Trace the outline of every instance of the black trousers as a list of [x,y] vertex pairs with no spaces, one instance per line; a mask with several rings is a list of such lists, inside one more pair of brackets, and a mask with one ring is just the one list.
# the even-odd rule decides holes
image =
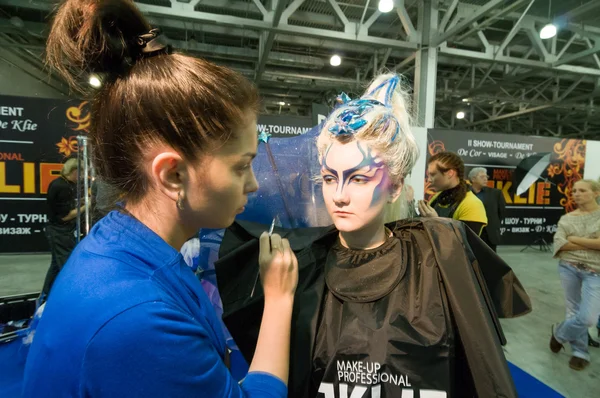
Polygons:
[[73,225],[57,225],[47,224],[45,230],[46,236],[48,240],[52,256],[51,263],[46,275],[42,291],[42,297],[47,297],[58,274],[65,264],[76,245],[75,232]]
[[484,227],[480,237],[494,252],[497,252],[497,245],[490,242],[488,233],[487,232],[487,227]]

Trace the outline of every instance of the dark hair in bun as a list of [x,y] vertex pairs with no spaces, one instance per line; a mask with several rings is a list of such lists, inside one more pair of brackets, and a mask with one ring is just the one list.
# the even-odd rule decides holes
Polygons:
[[78,87],[82,82],[78,80],[80,75],[91,72],[102,73],[120,72],[124,63],[133,58],[131,53],[135,50],[135,37],[148,32],[151,28],[132,1],[122,0],[76,0],[64,2],[57,11],[47,43],[47,62],[69,82],[73,87],[85,90],[85,86]]
[[148,35],[152,28],[131,0],[66,0],[59,6],[48,38],[46,59],[48,64],[65,78],[75,90],[88,94],[87,83],[90,73],[97,73],[103,80],[103,86],[92,93],[91,112],[92,122],[90,132],[93,160],[99,178],[112,186],[129,201],[138,201],[144,194],[149,183],[142,164],[144,150],[153,142],[167,143],[190,161],[200,160],[201,156],[230,139],[248,112],[258,113],[259,98],[255,87],[245,78],[236,72],[201,59],[162,51],[144,55],[140,35]]

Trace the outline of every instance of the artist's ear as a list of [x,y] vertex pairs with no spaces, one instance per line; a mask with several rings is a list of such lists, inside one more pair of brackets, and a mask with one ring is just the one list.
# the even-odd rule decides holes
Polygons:
[[157,189],[175,202],[179,199],[179,196],[186,194],[184,181],[188,180],[187,175],[186,164],[180,154],[175,151],[168,148],[158,154],[154,157],[150,171],[150,175],[158,188]]
[[402,190],[404,186],[404,181],[403,179],[400,183],[396,184],[391,188],[390,197],[388,201],[390,203],[395,203],[400,196],[402,192]]

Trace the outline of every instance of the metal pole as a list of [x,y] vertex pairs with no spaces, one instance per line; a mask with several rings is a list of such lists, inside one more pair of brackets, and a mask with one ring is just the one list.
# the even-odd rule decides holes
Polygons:
[[83,156],[85,164],[84,169],[84,185],[85,217],[85,227],[86,237],[89,232],[90,228],[90,209],[89,202],[90,198],[89,191],[89,180],[90,174],[88,152],[88,141],[86,136],[83,141],[84,143],[84,147]]
[[437,5],[431,0],[425,0],[419,4],[418,30],[421,32],[421,40],[423,47],[416,52],[414,86],[414,102],[416,106],[417,116],[416,124],[421,127],[430,128],[434,128],[436,90],[437,70],[437,48],[430,46],[430,41],[437,30],[438,12]]
[[[81,151],[77,151],[77,182],[76,205],[77,214],[76,219],[76,242],[79,243],[81,235],[81,179],[82,181],[81,174],[81,159],[82,155]],[[77,139],[78,144],[78,148],[81,148],[82,144],[81,136],[78,136]]]

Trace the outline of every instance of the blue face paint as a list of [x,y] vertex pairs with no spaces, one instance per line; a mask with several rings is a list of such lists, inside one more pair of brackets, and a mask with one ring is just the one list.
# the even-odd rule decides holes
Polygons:
[[335,175],[335,177],[339,179],[339,175],[338,175],[337,171],[327,166],[326,160],[329,152],[333,144],[326,149],[326,150],[322,160],[323,168],[327,171],[334,175]]
[[[370,206],[372,207],[377,203],[380,201],[384,194],[385,193],[386,181],[387,180],[385,176],[381,176],[381,180],[375,187],[373,193],[372,201]],[[383,170],[380,170],[376,173],[383,173]]]

